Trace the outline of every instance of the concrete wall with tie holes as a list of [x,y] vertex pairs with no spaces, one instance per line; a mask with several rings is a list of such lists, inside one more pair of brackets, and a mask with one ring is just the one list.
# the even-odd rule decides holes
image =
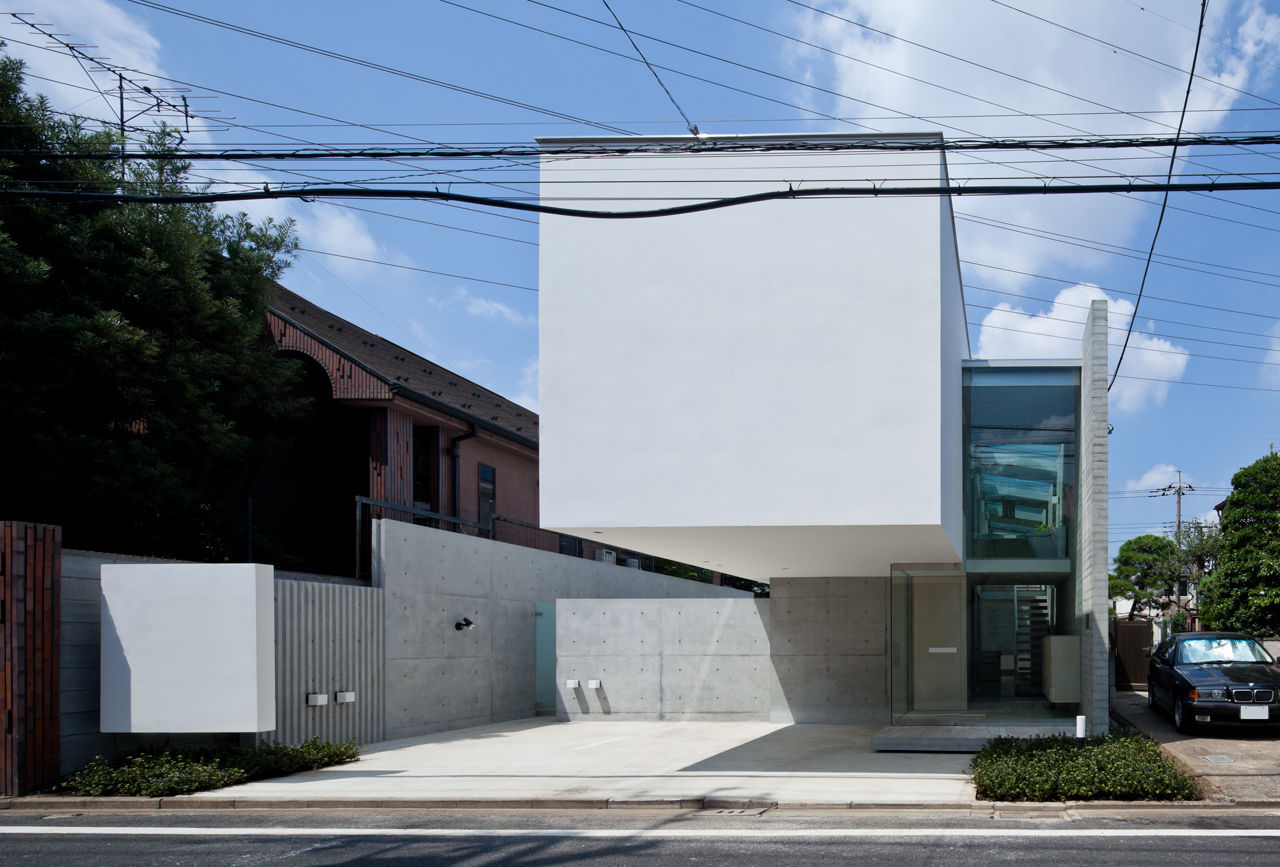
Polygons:
[[769,720],[779,722],[889,722],[887,647],[888,598],[886,578],[777,578],[772,582],[771,599],[560,599],[556,608],[557,712],[560,719],[671,720]]

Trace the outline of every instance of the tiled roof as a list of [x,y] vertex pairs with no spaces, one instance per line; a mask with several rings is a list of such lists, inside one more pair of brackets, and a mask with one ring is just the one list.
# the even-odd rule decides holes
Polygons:
[[271,306],[279,315],[301,326],[336,350],[368,368],[390,385],[392,390],[407,398],[457,416],[467,421],[478,420],[487,427],[536,444],[538,437],[538,414],[398,345],[351,323],[279,285],[276,298]]

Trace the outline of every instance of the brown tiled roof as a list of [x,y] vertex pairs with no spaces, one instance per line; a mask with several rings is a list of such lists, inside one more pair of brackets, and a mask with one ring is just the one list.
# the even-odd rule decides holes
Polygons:
[[277,295],[271,307],[277,314],[307,330],[316,338],[365,367],[387,383],[394,392],[429,407],[443,411],[468,422],[477,421],[485,427],[536,447],[538,436],[538,414],[398,345],[351,323],[281,286],[277,286]]

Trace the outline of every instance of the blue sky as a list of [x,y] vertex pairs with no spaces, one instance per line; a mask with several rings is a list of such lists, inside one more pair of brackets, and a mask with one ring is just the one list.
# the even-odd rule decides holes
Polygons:
[[[423,0],[353,4],[331,0],[178,2],[172,7],[402,71],[375,70],[123,0],[61,0],[27,5],[32,17],[152,88],[183,86],[194,113],[190,142],[227,148],[532,142],[539,135],[600,135],[602,125],[634,133],[681,133],[685,124],[600,0]],[[951,137],[1171,134],[1177,123],[1195,42],[1199,4],[1188,0],[1016,0],[952,0],[609,0],[686,114],[706,133],[940,130]],[[1165,528],[1174,518],[1174,499],[1144,496],[1182,473],[1198,490],[1184,500],[1184,517],[1203,516],[1223,496],[1232,473],[1280,441],[1280,265],[1280,196],[1260,192],[1171,196],[1128,353],[1111,397],[1111,549],[1133,534]],[[320,305],[533,408],[537,407],[537,223],[531,216],[470,210],[437,203],[350,201],[254,204],[253,216],[295,217],[305,251],[283,282]],[[1113,343],[1122,341],[1159,211],[1158,195],[960,198],[954,203],[972,344],[978,355],[1052,357],[1073,354],[1085,305],[1103,294],[1113,303]],[[1255,0],[1213,0],[1203,36],[1186,127],[1191,132],[1275,130],[1280,124],[1280,11]],[[218,187],[301,180],[404,186],[421,183],[489,196],[534,196],[537,173],[515,160],[448,164],[416,162],[202,163],[196,169]],[[6,16],[0,35],[29,65],[31,89],[47,93],[58,108],[114,121],[116,77],[77,62],[26,25]],[[1163,174],[1168,151],[952,153],[953,178]],[[1267,174],[1280,170],[1280,147],[1181,150],[1177,172]]]

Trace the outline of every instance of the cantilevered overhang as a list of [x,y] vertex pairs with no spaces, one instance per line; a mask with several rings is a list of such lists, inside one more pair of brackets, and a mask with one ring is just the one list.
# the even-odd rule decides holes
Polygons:
[[645,552],[737,576],[766,582],[773,577],[842,577],[887,576],[894,562],[954,562],[961,557],[942,526],[753,526],[699,527],[576,528],[571,532],[605,545]]

